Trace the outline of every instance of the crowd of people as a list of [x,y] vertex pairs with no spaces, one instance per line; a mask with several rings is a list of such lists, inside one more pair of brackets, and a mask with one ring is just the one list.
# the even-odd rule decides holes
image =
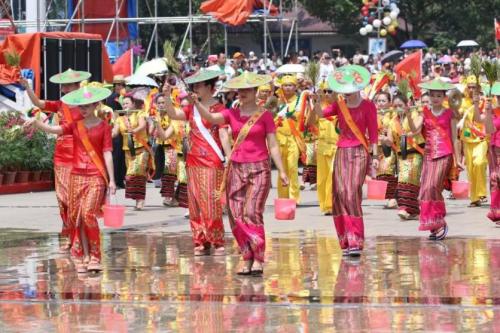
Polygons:
[[[337,50],[315,53],[312,58],[318,61],[317,77],[311,78],[305,69],[286,73],[278,69],[284,64],[305,65],[313,61],[302,52],[280,60],[275,55],[263,60],[237,51],[229,62],[225,54],[211,55],[190,67],[185,63],[181,74],[153,73],[139,84],[116,75],[111,90],[100,83],[88,82],[91,73],[69,70],[51,77],[51,82],[60,84],[63,95],[60,101],[44,101],[37,98],[26,81],[22,81],[35,105],[45,113],[56,113],[59,122],[51,125],[38,116],[28,120],[25,124],[58,135],[54,159],[57,197],[63,222],[62,234],[68,240],[60,246],[62,251],[71,251],[78,271],[101,271],[98,219],[108,190],[112,195],[120,187],[125,188],[125,198],[135,200],[135,210],[145,209],[147,181],[155,181],[167,207],[186,207],[193,236],[194,255],[225,255],[223,215],[227,211],[232,232],[242,255],[241,275],[262,275],[265,249],[264,209],[271,187],[272,165],[277,169],[277,192],[279,198],[293,199],[300,205],[300,194],[306,187],[317,192],[319,208],[325,215],[332,215],[343,255],[356,257],[361,255],[364,245],[364,227],[362,207],[362,188],[366,179],[374,178],[388,182],[385,209],[395,209],[401,220],[420,219],[419,230],[428,232],[431,240],[443,240],[448,231],[443,190],[449,190],[461,171],[466,170],[470,185],[470,207],[478,207],[487,202],[486,173],[489,162],[491,195],[491,209],[487,216],[494,222],[500,221],[500,199],[498,185],[500,162],[500,114],[494,96],[500,95],[500,82],[486,92],[470,70],[470,60],[467,54],[456,54],[456,60],[440,68],[431,49],[425,56],[423,79],[417,90],[403,91],[394,78],[376,87],[376,74],[382,70],[391,71],[397,60],[382,63],[380,58],[357,53],[350,61]],[[457,97],[457,88],[462,89],[463,99]]]

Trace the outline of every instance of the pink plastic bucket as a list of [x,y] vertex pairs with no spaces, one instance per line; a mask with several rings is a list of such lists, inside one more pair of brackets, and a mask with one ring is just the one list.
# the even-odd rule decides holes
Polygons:
[[104,225],[108,227],[117,228],[121,228],[119,227],[123,226],[125,211],[125,206],[121,205],[105,205],[104,208],[104,214],[103,212],[104,220]]
[[388,182],[384,181],[376,180],[371,179],[373,180],[367,180],[367,195],[368,199],[375,200],[384,200],[385,198]]
[[274,203],[275,207],[275,218],[278,220],[295,220],[296,202],[294,199],[275,199]]
[[452,192],[455,198],[458,199],[467,199],[469,196],[469,183],[466,181],[452,181]]

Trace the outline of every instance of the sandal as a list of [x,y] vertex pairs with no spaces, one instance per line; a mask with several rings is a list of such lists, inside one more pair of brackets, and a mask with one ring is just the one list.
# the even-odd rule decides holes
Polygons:
[[[263,274],[263,268],[261,265],[259,268],[255,269],[253,267],[255,263],[255,261],[252,265],[251,271],[251,275],[254,276],[262,276]],[[260,261],[259,264],[261,264]]]
[[362,249],[358,248],[351,248],[353,249],[349,249],[349,257],[360,257],[362,252]]
[[210,249],[208,248],[206,248],[202,245],[194,248],[194,255],[197,256],[202,256],[209,255],[210,253]]
[[89,271],[93,271],[95,272],[102,271],[102,266],[99,259],[92,257],[90,260],[89,265],[88,263],[87,270]]
[[221,246],[216,248],[215,247],[213,255],[216,256],[223,256],[227,253],[225,253],[225,249],[224,246]]
[[436,231],[435,236],[436,234],[436,239],[434,240],[444,240],[448,232],[448,227],[446,223],[443,227]]
[[140,211],[142,211],[144,208],[144,200],[137,200],[135,208],[135,210]]
[[247,276],[252,274],[252,272],[251,268],[253,264],[253,261],[249,260],[251,261],[245,261],[246,265],[247,266],[242,267],[236,274],[242,276]]
[[477,200],[477,201],[472,202],[467,206],[470,208],[476,207],[480,207],[482,203],[482,201],[481,200]]

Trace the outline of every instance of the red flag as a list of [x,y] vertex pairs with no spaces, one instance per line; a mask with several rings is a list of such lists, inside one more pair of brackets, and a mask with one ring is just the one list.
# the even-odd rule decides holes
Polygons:
[[115,63],[113,65],[113,74],[116,75],[121,75],[128,76],[132,75],[133,69],[133,51],[134,50],[130,49],[129,50],[119,57]]
[[422,79],[422,72],[421,68],[422,62],[422,51],[420,50],[413,53],[407,57],[402,61],[395,66],[394,70],[397,75],[397,80],[406,79],[408,80],[411,89],[415,98],[420,98],[421,94],[421,90],[418,86]]
[[495,18],[495,28],[496,36],[496,40],[500,40],[500,24]]

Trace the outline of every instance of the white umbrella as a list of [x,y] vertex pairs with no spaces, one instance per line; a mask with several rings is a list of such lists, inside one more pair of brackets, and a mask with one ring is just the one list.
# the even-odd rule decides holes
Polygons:
[[147,76],[143,75],[134,74],[126,79],[126,85],[131,86],[145,86],[159,88],[159,86],[156,82],[156,81]]
[[143,76],[151,75],[168,72],[167,64],[163,58],[155,58],[140,65],[138,69],[136,70],[134,74],[139,75],[145,75]]
[[289,74],[304,73],[305,71],[305,69],[303,65],[299,64],[286,64],[279,67],[276,72],[279,74]]
[[457,47],[475,47],[479,46],[479,44],[473,40],[462,40],[464,41],[460,41],[457,45]]

